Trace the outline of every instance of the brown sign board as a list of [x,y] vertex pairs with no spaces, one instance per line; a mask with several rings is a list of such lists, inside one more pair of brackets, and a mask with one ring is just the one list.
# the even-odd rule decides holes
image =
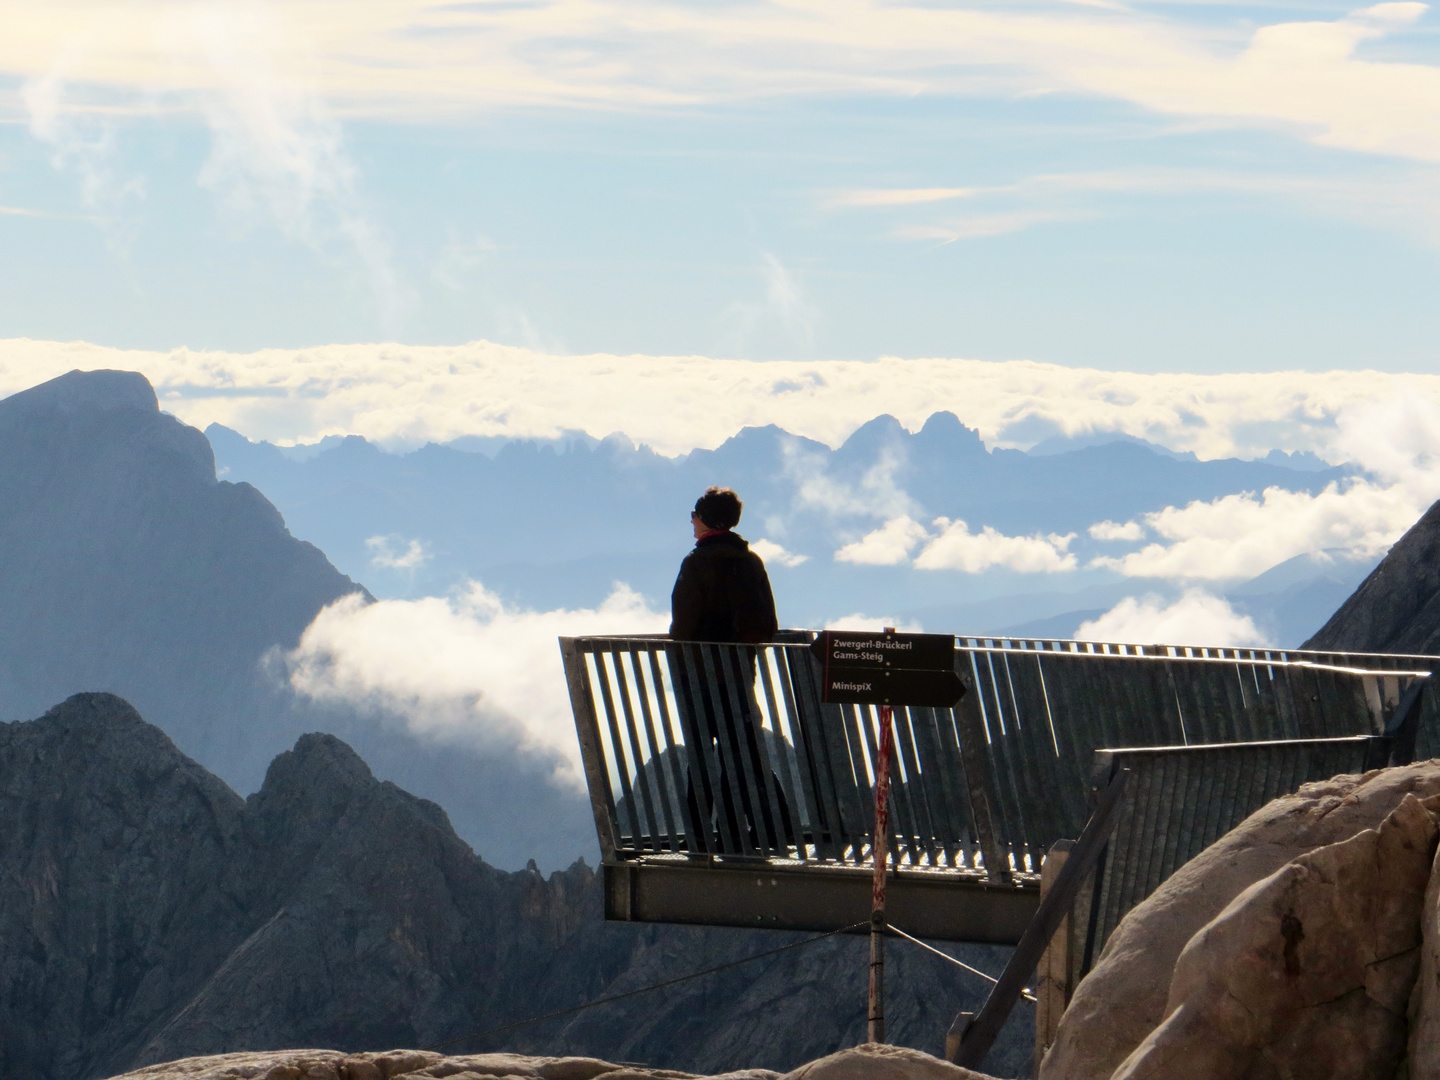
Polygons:
[[822,702],[830,704],[866,704],[944,708],[954,707],[966,690],[955,670],[954,638],[950,635],[823,631],[810,647],[822,664]]

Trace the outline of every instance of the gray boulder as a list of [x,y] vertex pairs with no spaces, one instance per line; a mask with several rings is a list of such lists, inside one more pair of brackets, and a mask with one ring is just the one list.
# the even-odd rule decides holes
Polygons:
[[1175,966],[1165,1020],[1115,1072],[1113,1080],[1238,1080],[1283,1077],[1298,1080],[1376,1080],[1393,1077],[1407,1050],[1407,1007],[1420,963],[1421,913],[1435,848],[1440,796],[1423,801],[1409,794],[1378,827],[1304,854],[1247,890],[1190,940]]
[[1079,984],[1039,1072],[1042,1080],[1107,1080],[1133,1051],[1165,1020],[1176,963],[1192,938],[1250,887],[1306,853],[1378,827],[1410,793],[1424,800],[1440,794],[1440,760],[1303,785],[1297,793],[1272,801],[1181,868],[1124,918],[1111,936],[1093,970]]

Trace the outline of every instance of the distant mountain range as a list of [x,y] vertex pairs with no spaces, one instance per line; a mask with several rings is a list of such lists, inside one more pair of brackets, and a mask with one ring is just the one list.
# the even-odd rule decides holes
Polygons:
[[[1175,593],[1167,582],[1126,580],[1111,571],[1084,569],[1091,555],[1115,552],[1085,532],[1098,521],[1124,522],[1169,506],[1274,486],[1311,493],[1351,473],[1310,456],[1275,453],[1260,461],[1198,461],[1137,440],[1043,444],[1031,452],[989,449],[951,413],[939,412],[913,434],[888,415],[871,420],[836,449],[771,427],[745,429],[714,450],[699,450],[672,460],[617,436],[600,441],[572,435],[548,442],[463,440],[394,454],[353,435],[293,449],[253,442],[218,424],[206,429],[223,477],[253,483],[280,507],[293,532],[317,544],[346,572],[363,579],[381,597],[435,596],[474,578],[517,604],[541,610],[596,604],[617,580],[627,582],[663,611],[678,564],[690,543],[687,511],[708,484],[732,485],[746,501],[740,533],[779,544],[803,563],[770,562],[782,624],[812,627],[857,611],[917,621],[931,631],[1071,635],[1083,620],[1138,592]],[[979,574],[836,562],[834,552],[901,513],[925,523],[942,516],[1011,535],[1071,533],[1081,569],[1061,574],[1024,574],[996,567]],[[1319,555],[1291,563],[1284,586],[1255,582],[1227,590],[1279,644],[1295,645],[1321,624],[1370,567]]]
[[[239,791],[255,791],[270,759],[306,731],[332,731],[353,743],[380,775],[445,806],[459,833],[498,866],[563,865],[596,847],[584,795],[550,781],[552,758],[499,744],[438,743],[358,700],[324,705],[294,695],[277,663],[326,604],[366,588],[378,596],[436,596],[474,577],[522,606],[544,609],[593,605],[618,581],[630,582],[663,612],[675,569],[689,544],[688,510],[708,483],[733,484],[748,500],[742,532],[773,541],[806,561],[769,560],[783,621],[812,626],[853,611],[910,618],[933,630],[1064,635],[1138,586],[1102,571],[1035,576],[1000,570],[978,575],[836,562],[832,552],[895,514],[959,517],[1008,532],[1072,530],[1083,552],[1090,522],[1125,519],[1165,505],[1273,484],[1312,491],[1343,472],[1267,462],[1195,462],[1124,442],[1039,455],[989,450],[950,413],[938,413],[913,435],[887,416],[869,423],[836,450],[770,428],[745,430],[718,448],[670,460],[620,438],[427,447],[396,455],[356,437],[285,450],[212,426],[208,439],[163,413],[143,376],[121,372],[74,372],[0,403],[0,719],[32,717],[73,692],[110,690],[131,700],[187,753]],[[1368,569],[1318,554],[1291,561],[1230,592],[1232,602],[1291,645],[1315,630]]]

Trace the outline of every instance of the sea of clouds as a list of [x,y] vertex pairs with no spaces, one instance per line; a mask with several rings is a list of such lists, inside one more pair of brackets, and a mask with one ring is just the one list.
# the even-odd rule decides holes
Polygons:
[[[167,411],[202,428],[213,421],[275,443],[311,442],[330,434],[357,434],[394,448],[468,435],[548,438],[579,429],[601,437],[614,431],[669,455],[717,445],[745,426],[772,424],[834,446],[872,417],[888,412],[913,430],[935,411],[950,409],[992,446],[1027,448],[1050,436],[1119,431],[1207,458],[1254,457],[1272,449],[1309,450],[1331,461],[1413,457],[1427,407],[1440,404],[1440,376],[1351,371],[1220,374],[1146,374],[1020,361],[882,357],[873,361],[758,361],[690,356],[553,355],[483,341],[454,346],[340,345],[246,353],[122,350],[88,344],[0,339],[0,396],[74,369],[121,368],[146,373]],[[1385,433],[1375,423],[1396,407],[1403,430]],[[1390,448],[1366,447],[1377,430]]]
[[[361,345],[247,353],[125,351],[83,343],[0,341],[0,396],[74,369],[119,368],[141,371],[152,381],[164,409],[199,428],[216,421],[257,439],[304,444],[332,434],[358,434],[397,449],[461,436],[552,437],[579,430],[599,437],[616,431],[669,455],[717,445],[744,426],[770,424],[835,446],[862,423],[886,411],[913,430],[938,409],[953,411],[991,446],[1025,447],[1050,436],[1125,433],[1206,458],[1259,456],[1273,449],[1308,452],[1356,467],[1353,475],[1312,495],[1275,488],[1164,508],[1130,521],[1096,521],[1088,536],[1130,550],[1090,556],[1085,566],[1136,579],[1137,591],[1079,630],[1091,639],[1266,645],[1262,631],[1211,591],[1212,584],[1249,578],[1293,556],[1320,551],[1351,559],[1378,557],[1440,494],[1440,377],[1344,371],[1220,375],[1136,374],[1027,362],[884,358],[871,362],[765,362],[697,357],[556,356],[482,342],[452,347]],[[555,640],[560,634],[663,632],[669,619],[622,582],[594,609],[516,610],[474,581],[450,596],[365,603],[350,597],[324,610],[287,660],[291,686],[306,697],[362,704],[394,716],[420,737],[456,742],[500,742],[554,761],[556,782],[575,785],[581,776]],[[975,574],[998,568],[1045,578],[1079,569],[1074,534],[1005,535],[982,523],[918,519],[882,460],[858,489],[837,491],[817,472],[797,489],[797,499],[832,505],[848,499],[878,519],[874,530],[830,553],[839,562]],[[424,556],[396,540],[376,556],[396,561]],[[833,622],[851,627],[894,621],[858,612]],[[776,563],[804,559],[771,542],[768,553]]]

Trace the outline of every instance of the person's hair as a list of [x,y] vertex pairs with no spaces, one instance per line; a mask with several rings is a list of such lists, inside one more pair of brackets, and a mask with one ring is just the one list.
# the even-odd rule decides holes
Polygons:
[[703,523],[713,529],[732,529],[739,522],[742,511],[742,502],[732,489],[710,486],[696,502],[694,509]]

